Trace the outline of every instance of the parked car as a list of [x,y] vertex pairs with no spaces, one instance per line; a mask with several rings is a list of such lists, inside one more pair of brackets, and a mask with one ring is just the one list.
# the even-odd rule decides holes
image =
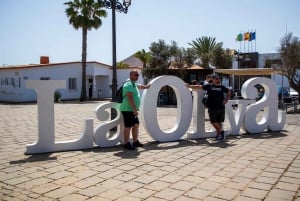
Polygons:
[[289,97],[289,91],[287,87],[277,86],[279,99],[281,99],[282,94],[283,96],[284,97]]
[[297,91],[295,89],[291,88],[289,90],[289,95],[293,97],[298,97],[299,95]]

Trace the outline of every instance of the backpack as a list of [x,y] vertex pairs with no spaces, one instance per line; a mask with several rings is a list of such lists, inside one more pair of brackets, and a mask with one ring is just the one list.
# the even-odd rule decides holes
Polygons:
[[[123,87],[126,82],[124,82],[119,88],[116,93],[116,101],[114,102],[121,103],[123,102],[123,98],[127,95],[123,96]],[[134,83],[132,86],[134,87]]]
[[116,102],[118,103],[122,103],[123,99],[124,98],[122,93],[123,89],[123,87],[124,83],[123,82],[122,86],[120,86],[116,93]]

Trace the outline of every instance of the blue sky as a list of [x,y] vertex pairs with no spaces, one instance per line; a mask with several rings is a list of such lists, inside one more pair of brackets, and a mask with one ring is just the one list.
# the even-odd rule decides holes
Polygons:
[[[280,39],[285,35],[286,31],[292,32],[294,36],[300,37],[300,0],[187,0],[183,1],[161,0],[133,0],[127,14],[117,12],[117,60],[119,61],[142,49],[148,51],[151,43],[162,39],[168,44],[175,40],[179,47],[188,48],[191,41],[203,36],[215,37],[217,42],[223,42],[223,48],[240,49],[240,44],[234,40],[239,32],[256,31],[256,50],[260,53],[267,53],[276,52],[280,44]],[[69,23],[65,11],[66,7],[63,3],[67,0],[0,0],[0,7],[0,65],[18,65],[38,63],[40,56],[50,56],[50,63],[81,61],[81,46],[82,36],[80,30],[75,30]],[[107,9],[109,17],[102,19],[103,25],[97,30],[88,31],[88,51],[87,60],[100,62],[111,65],[112,61],[111,10]],[[254,52],[255,42],[252,42],[252,49]],[[244,50],[248,51],[248,42]],[[244,43],[242,43],[242,52],[244,49]],[[251,44],[249,49],[251,52]]]

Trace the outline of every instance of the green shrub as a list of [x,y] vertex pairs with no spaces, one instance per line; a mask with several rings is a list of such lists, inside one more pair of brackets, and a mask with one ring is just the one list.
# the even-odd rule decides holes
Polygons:
[[54,100],[55,102],[59,102],[61,99],[61,93],[59,91],[55,91],[54,96]]

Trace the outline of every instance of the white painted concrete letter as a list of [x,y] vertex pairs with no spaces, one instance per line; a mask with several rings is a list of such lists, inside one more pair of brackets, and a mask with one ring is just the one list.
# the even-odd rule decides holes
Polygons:
[[[98,106],[96,110],[96,114],[97,118],[101,121],[105,121],[109,120],[108,122],[104,122],[97,126],[94,133],[94,139],[95,143],[101,147],[110,147],[114,146],[120,141],[122,141],[123,137],[123,131],[124,127],[123,118],[120,112],[119,108],[119,104],[117,103],[109,102],[111,103],[105,103]],[[110,120],[110,113],[106,110],[111,108],[113,108],[117,111],[117,115],[114,120]],[[111,137],[109,137],[108,133],[113,127],[117,127],[117,130],[115,134]]]
[[[278,131],[283,128],[286,120],[286,115],[284,111],[278,111],[278,103],[277,88],[275,82],[270,79],[261,77],[255,77],[257,78],[252,78],[246,81],[243,85],[241,91],[243,98],[248,99],[255,99],[258,94],[257,88],[254,86],[258,84],[263,87],[265,92],[263,97],[260,100],[253,104],[251,104],[247,107],[246,112],[245,119],[243,127],[247,132],[252,133],[257,133],[264,132],[266,129],[274,131]],[[258,121],[257,118],[258,113],[263,110],[263,116]]]
[[[141,106],[141,120],[147,132],[156,140],[162,142],[171,141],[175,141],[181,138],[186,132],[189,127],[191,119],[192,113],[192,99],[191,95],[189,91],[186,87],[183,81],[177,77],[173,76],[161,76],[156,78],[150,82],[151,86],[149,89],[143,91]],[[162,87],[168,85],[174,90],[177,100],[177,113],[176,122],[172,129],[166,132],[162,131],[159,126],[157,118],[157,99],[159,92]]]
[[74,150],[92,148],[93,146],[93,138],[92,140],[93,132],[93,119],[86,120],[85,130],[80,139],[76,141],[69,141],[59,142],[55,143],[54,124],[54,93],[56,89],[66,87],[66,80],[28,80],[26,83],[26,88],[35,88],[37,95],[38,117],[38,139],[36,143],[27,145],[26,155],[27,154],[42,153],[59,151]]
[[192,118],[193,116],[192,123],[192,131],[189,131],[187,135],[187,138],[190,139],[197,139],[201,138],[214,137],[216,134],[216,130],[206,131],[205,126],[205,107],[202,102],[202,100],[206,92],[207,91],[201,90],[194,90],[192,91],[193,95],[193,107]]

